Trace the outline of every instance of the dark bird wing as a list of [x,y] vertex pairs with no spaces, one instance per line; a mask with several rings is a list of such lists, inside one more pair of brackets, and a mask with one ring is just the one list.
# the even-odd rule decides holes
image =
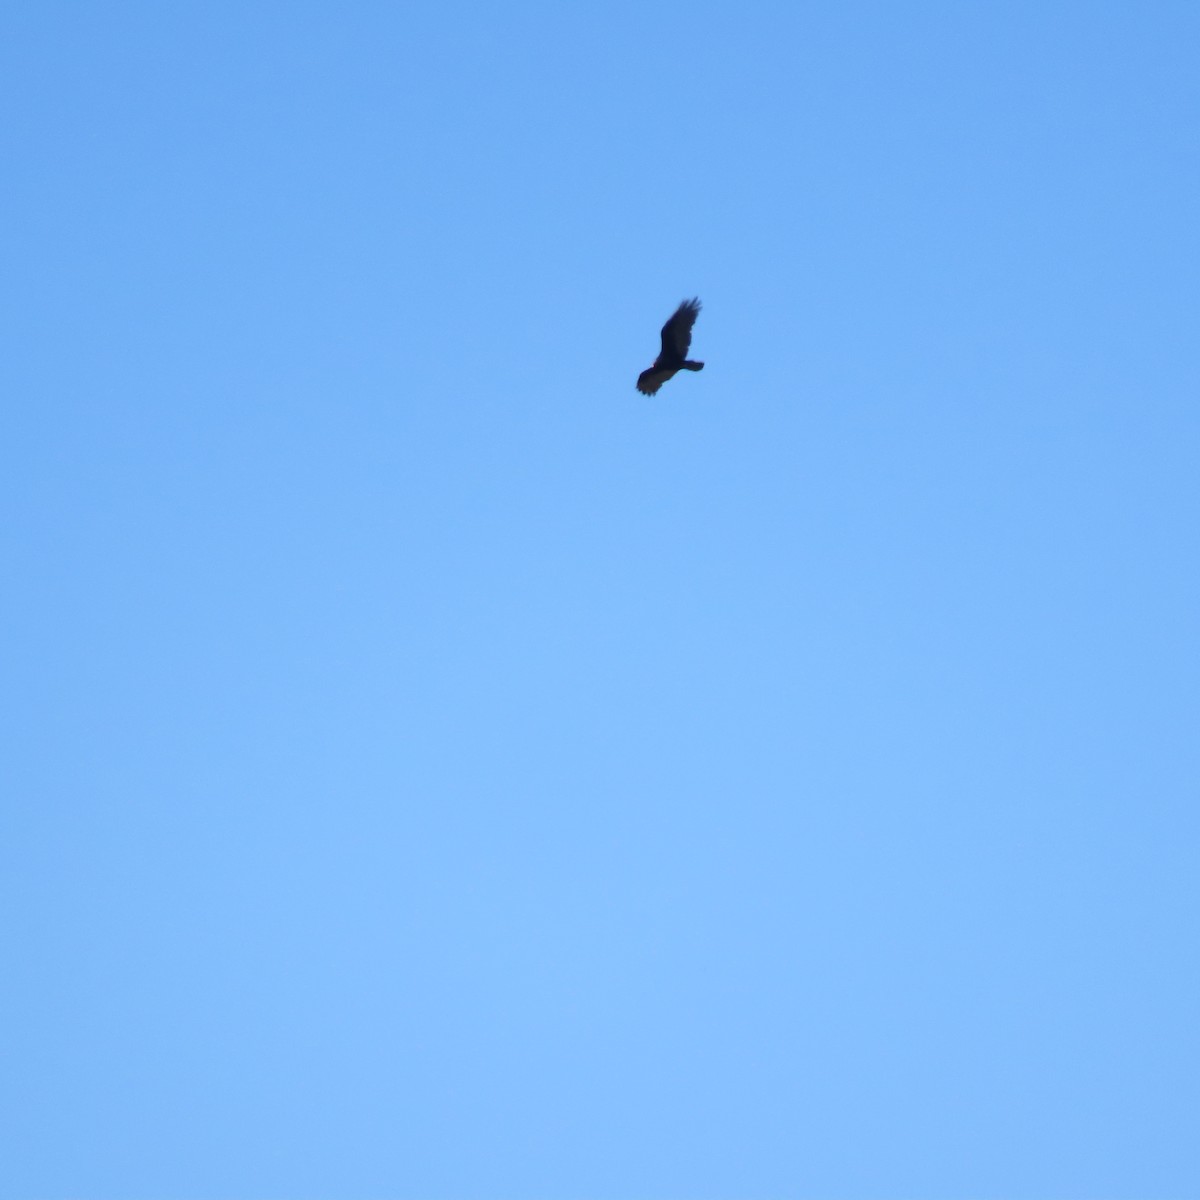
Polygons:
[[658,369],[651,367],[642,372],[639,376],[637,383],[638,390],[646,395],[654,395],[664,383],[676,374],[675,369]]
[[661,330],[661,342],[662,346],[660,362],[685,359],[691,343],[692,330],[701,307],[699,300],[695,299],[683,301]]

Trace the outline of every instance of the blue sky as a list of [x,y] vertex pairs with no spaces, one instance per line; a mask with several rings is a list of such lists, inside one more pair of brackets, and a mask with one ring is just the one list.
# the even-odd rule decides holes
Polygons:
[[[0,814],[3,1198],[374,1198],[1200,1197],[1200,736],[1200,351],[1200,10],[1187,3],[540,4],[10,4],[0,26],[3,172],[3,803]],[[693,350],[708,366],[646,399],[633,390],[669,312],[691,294],[703,299]]]

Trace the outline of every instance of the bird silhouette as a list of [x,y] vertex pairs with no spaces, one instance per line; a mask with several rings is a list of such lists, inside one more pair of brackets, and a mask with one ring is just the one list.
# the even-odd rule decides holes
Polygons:
[[639,391],[647,395],[654,395],[665,382],[670,379],[680,370],[701,371],[705,363],[688,360],[686,356],[690,347],[693,327],[701,307],[698,298],[683,301],[661,329],[661,351],[653,365],[639,375],[637,385]]

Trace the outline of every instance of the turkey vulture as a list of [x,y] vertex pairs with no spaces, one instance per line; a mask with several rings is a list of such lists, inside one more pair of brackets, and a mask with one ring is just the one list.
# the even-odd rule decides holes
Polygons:
[[681,369],[700,371],[705,363],[688,360],[686,356],[690,346],[692,330],[701,306],[697,298],[683,301],[661,330],[661,352],[652,366],[640,374],[637,383],[638,390],[647,395],[654,395],[665,381],[670,379]]

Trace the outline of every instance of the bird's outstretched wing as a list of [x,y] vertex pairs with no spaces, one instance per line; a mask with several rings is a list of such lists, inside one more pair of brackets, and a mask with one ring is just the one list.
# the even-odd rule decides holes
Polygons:
[[692,330],[701,307],[698,298],[683,301],[661,330],[661,340],[662,348],[659,362],[676,361],[686,358],[691,342]]
[[646,395],[652,395],[656,393],[665,381],[673,377],[676,372],[671,369],[658,369],[651,367],[640,374],[637,383],[638,390]]

